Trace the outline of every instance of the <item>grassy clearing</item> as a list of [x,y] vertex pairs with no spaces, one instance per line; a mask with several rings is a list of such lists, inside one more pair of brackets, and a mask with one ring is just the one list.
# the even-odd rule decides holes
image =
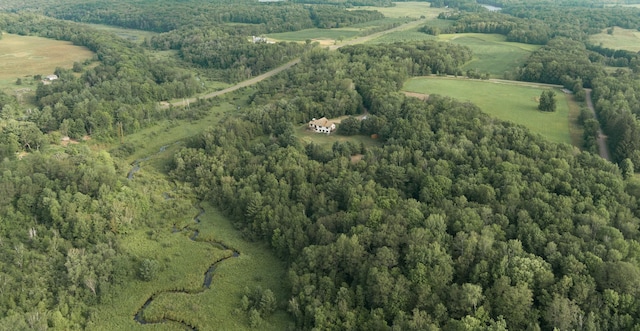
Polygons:
[[448,9],[442,8],[431,8],[429,2],[395,2],[393,7],[375,7],[371,6],[355,7],[352,10],[375,10],[380,12],[387,17],[393,17],[397,18],[401,17],[420,18],[422,15],[426,18],[435,18],[442,12],[448,11]]
[[14,89],[23,88],[23,86],[15,86],[16,78],[37,75],[46,75],[53,74],[56,67],[71,68],[74,62],[80,62],[93,57],[94,53],[84,47],[75,46],[70,42],[60,41],[44,38],[32,36],[22,36],[4,33],[0,42],[0,87]]
[[205,206],[206,212],[200,227],[200,238],[204,238],[222,241],[227,245],[242,252],[239,257],[227,260],[219,264],[215,272],[210,290],[193,295],[177,293],[168,293],[158,296],[157,300],[149,306],[149,316],[155,315],[159,317],[165,314],[176,314],[195,324],[208,326],[212,329],[225,330],[238,330],[249,329],[249,322],[246,313],[241,310],[240,300],[244,292],[244,287],[253,288],[271,289],[276,295],[281,309],[266,319],[266,323],[260,325],[260,330],[284,330],[291,321],[285,310],[288,297],[286,288],[281,280],[286,277],[286,266],[272,254],[269,247],[261,243],[249,243],[240,238],[238,231],[234,229],[228,220],[211,207]]
[[[239,309],[245,287],[271,289],[276,296],[279,309],[271,316],[266,318],[260,329],[265,330],[286,330],[291,321],[285,310],[288,291],[281,280],[286,277],[286,266],[273,255],[270,249],[262,243],[251,243],[244,240],[228,219],[210,206],[204,204],[205,213],[200,218],[201,222],[197,225],[192,219],[198,212],[194,207],[185,219],[173,220],[160,220],[162,228],[150,231],[138,230],[126,235],[121,241],[123,250],[136,262],[145,258],[155,259],[161,266],[157,278],[149,282],[132,279],[123,284],[117,291],[118,295],[111,298],[96,308],[89,330],[175,330],[179,325],[170,323],[149,325],[141,325],[132,318],[151,295],[158,294],[144,312],[144,317],[148,322],[167,316],[185,321],[201,330],[250,330],[248,315]],[[232,257],[218,264],[213,276],[211,287],[203,290],[202,285],[205,271],[216,261],[232,255],[232,251],[219,248],[207,241],[218,241],[241,252],[239,257]],[[171,233],[173,222],[190,226],[188,231]],[[199,232],[198,240],[194,241],[188,238],[196,228]],[[185,290],[193,293],[169,293],[173,290]],[[141,181],[154,181],[149,176]],[[161,203],[173,203],[171,199]]]
[[312,143],[328,148],[331,148],[335,142],[343,142],[350,141],[358,145],[362,143],[366,146],[376,146],[380,145],[380,142],[369,137],[361,135],[347,136],[343,136],[335,133],[335,132],[329,135],[320,133],[316,133],[307,129],[307,123],[297,128],[296,135],[301,142],[306,145]]
[[[240,309],[244,287],[270,289],[276,295],[279,309],[259,326],[261,330],[287,330],[292,322],[286,311],[286,303],[289,295],[282,281],[286,276],[286,267],[264,243],[251,243],[243,240],[241,233],[234,229],[230,220],[206,203],[201,204],[206,212],[200,217],[201,223],[194,222],[193,217],[198,214],[188,187],[173,187],[162,174],[165,165],[180,147],[183,139],[197,134],[209,126],[218,124],[222,115],[236,110],[238,105],[246,105],[247,90],[222,99],[219,106],[212,107],[208,116],[196,121],[167,121],[125,137],[125,142],[133,144],[136,152],[127,158],[126,163],[151,155],[149,159],[141,163],[142,169],[136,173],[131,184],[142,186],[134,190],[147,192],[153,204],[149,207],[155,215],[152,220],[137,220],[145,223],[121,238],[122,248],[130,258],[129,263],[135,268],[142,259],[149,258],[159,261],[161,266],[157,279],[145,283],[132,275],[114,292],[114,296],[99,306],[93,316],[89,330],[173,330],[182,329],[181,325],[174,323],[141,325],[132,318],[150,296],[156,294],[150,305],[144,310],[143,315],[147,321],[159,320],[164,316],[185,321],[201,330],[251,330],[248,315]],[[202,291],[203,275],[212,263],[232,254],[232,250],[224,250],[208,242],[217,241],[240,252],[240,256],[227,259],[217,265],[210,288]],[[200,231],[196,241],[188,239],[196,230]],[[187,231],[173,232],[174,225],[178,228],[187,227]],[[191,293],[169,293],[174,289],[181,289]],[[124,165],[122,177],[131,168]],[[158,153],[160,147],[169,145],[164,152]],[[177,216],[167,217],[167,211]],[[172,199],[165,199],[168,192]],[[95,148],[110,148],[96,145]]]
[[[541,46],[511,42],[507,42],[505,36],[494,34],[462,33],[460,34],[442,34],[436,37],[419,31],[417,27],[409,30],[390,33],[369,42],[372,43],[380,43],[407,42],[429,40],[435,40],[455,43],[466,46],[472,49],[473,53],[473,59],[463,66],[463,70],[475,69],[481,73],[488,73],[494,78],[503,78],[505,72],[509,72],[522,65],[533,51]],[[426,22],[429,24],[442,21],[443,26],[451,23],[441,20],[432,20]]]
[[[153,154],[159,151],[161,147],[183,140],[196,134],[213,125],[217,124],[225,111],[235,110],[235,106],[228,103],[222,103],[219,107],[212,107],[208,116],[201,119],[193,121],[182,121],[168,120],[159,122],[158,124],[141,130],[135,134],[124,136],[124,143],[135,145],[135,152],[127,158],[128,163],[133,161]],[[112,147],[117,147],[118,142]]]
[[463,66],[463,70],[475,69],[482,73],[488,72],[494,78],[503,77],[505,72],[511,71],[518,67],[523,65],[526,60],[531,53],[541,46],[532,45],[506,41],[506,37],[502,35],[492,34],[464,33],[462,34],[444,34],[438,36],[438,40],[451,42],[472,48],[473,54],[473,60]]
[[408,18],[394,18],[389,17],[379,20],[377,20],[351,25],[344,29],[350,29],[365,30],[391,24],[403,24],[407,23],[412,20]]
[[436,37],[418,31],[419,27],[414,28],[401,31],[398,31],[383,35],[366,43],[385,43],[404,42],[408,42],[428,40],[436,40]]
[[533,132],[541,134],[551,141],[572,144],[570,131],[569,112],[569,100],[558,88],[556,91],[558,108],[556,112],[548,113],[537,110],[539,96],[544,88],[521,85],[513,85],[488,81],[483,81],[460,79],[436,78],[414,78],[405,83],[403,90],[413,92],[431,94],[439,94],[453,97],[463,101],[469,101],[477,105],[486,113],[497,118],[523,125]]
[[137,43],[142,43],[145,38],[150,38],[158,34],[155,32],[133,29],[119,27],[107,25],[99,24],[82,23],[82,25],[88,26],[94,28],[98,30],[109,32],[114,34],[124,39]]
[[640,51],[640,30],[625,29],[618,27],[614,27],[614,30],[612,34],[608,34],[606,28],[599,34],[593,35],[589,37],[590,42],[597,45],[601,45],[604,47],[614,49],[621,49],[636,52]]
[[278,41],[292,41],[301,42],[308,39],[313,40],[327,40],[332,41],[349,39],[358,36],[361,32],[357,30],[348,28],[326,29],[319,29],[315,28],[313,29],[308,29],[297,31],[268,34],[267,37]]

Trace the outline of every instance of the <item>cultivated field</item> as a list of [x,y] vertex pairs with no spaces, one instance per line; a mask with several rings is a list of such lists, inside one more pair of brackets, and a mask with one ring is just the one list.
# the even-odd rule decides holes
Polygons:
[[607,33],[607,29],[605,29],[599,34],[590,36],[590,42],[597,45],[601,45],[604,47],[614,49],[622,49],[636,52],[640,51],[640,30],[624,29],[619,27],[615,27],[612,35]]
[[559,89],[555,89],[558,103],[557,112],[548,113],[537,110],[538,98],[545,87],[533,87],[522,85],[512,85],[504,81],[486,81],[446,78],[422,78],[411,79],[405,83],[403,90],[413,92],[429,94],[439,94],[453,97],[462,101],[469,101],[477,105],[486,113],[497,118],[526,126],[533,132],[541,134],[551,141],[572,144],[570,132],[568,99]]
[[359,6],[352,9],[357,10],[375,10],[380,12],[387,17],[403,17],[420,18],[422,15],[426,18],[436,18],[440,13],[449,10],[444,8],[431,8],[429,2],[395,2],[393,7],[379,7],[367,6],[361,7]]
[[4,34],[0,40],[0,84],[4,85],[15,82],[17,78],[21,77],[37,75],[37,74],[46,75],[53,74],[56,67],[71,68],[75,61],[81,62],[92,57],[93,53],[84,47],[74,46],[71,42],[59,41],[45,38],[30,36],[22,36],[10,34]]

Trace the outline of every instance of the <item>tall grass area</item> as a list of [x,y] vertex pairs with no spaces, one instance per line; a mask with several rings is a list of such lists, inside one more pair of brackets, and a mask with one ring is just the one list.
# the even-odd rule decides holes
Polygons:
[[597,45],[601,45],[604,47],[612,49],[621,49],[636,52],[640,51],[640,30],[625,29],[618,27],[613,27],[613,34],[608,34],[606,28],[600,33],[589,37],[589,41],[593,44]]
[[194,295],[181,293],[166,293],[159,296],[149,307],[148,318],[160,318],[164,315],[176,314],[206,327],[211,330],[239,330],[248,329],[249,323],[246,312],[242,311],[240,301],[245,292],[245,287],[250,290],[255,288],[268,289],[273,291],[279,304],[279,309],[258,326],[260,330],[285,330],[291,321],[286,312],[286,303],[288,299],[287,289],[283,281],[286,277],[286,266],[272,254],[269,247],[263,243],[249,243],[241,238],[238,231],[233,228],[231,222],[210,206],[205,205],[205,213],[200,226],[200,238],[220,241],[231,247],[240,251],[240,255],[220,263],[216,269],[210,289]]
[[537,109],[539,96],[545,88],[522,85],[514,85],[489,81],[483,81],[462,79],[436,78],[414,78],[407,81],[404,85],[403,90],[411,92],[430,94],[438,94],[452,97],[464,101],[469,101],[480,107],[483,112],[502,120],[508,121],[522,125],[554,142],[572,144],[570,131],[569,106],[570,99],[565,96],[559,89],[555,89],[558,109],[554,112],[542,112]]
[[[123,144],[133,147],[134,152],[126,157],[125,161],[131,163],[135,161],[157,153],[157,155],[144,162],[157,164],[167,160],[171,159],[172,152],[176,151],[182,141],[199,133],[211,126],[217,125],[222,117],[226,114],[237,110],[238,106],[247,102],[243,99],[231,100],[221,98],[218,103],[210,107],[205,116],[196,120],[163,120],[154,125],[140,130],[134,134],[123,136]],[[115,149],[121,146],[120,140],[109,145],[108,148]],[[166,147],[166,152],[159,153],[161,148]]]
[[[205,212],[200,218],[201,222],[197,224],[191,219],[199,212],[194,208],[186,210],[188,215],[179,219],[161,219],[159,214],[154,230],[139,229],[123,237],[122,248],[130,258],[130,263],[134,268],[143,259],[153,259],[161,263],[157,278],[147,282],[138,279],[133,275],[117,290],[119,294],[109,298],[96,309],[89,330],[147,330],[150,326],[140,324],[132,318],[153,294],[155,299],[142,311],[145,321],[158,321],[166,317],[184,321],[200,330],[251,330],[248,316],[241,308],[241,300],[246,288],[256,288],[269,289],[275,294],[279,309],[272,315],[265,318],[260,326],[261,330],[284,330],[292,323],[285,309],[288,292],[281,280],[286,278],[286,266],[274,256],[269,248],[262,243],[251,243],[244,240],[228,219],[207,204],[203,204]],[[218,241],[240,252],[239,257],[232,257],[218,264],[209,289],[203,289],[204,274],[210,265],[222,258],[231,256],[232,252],[213,245],[208,241]],[[153,324],[155,330],[175,330],[179,325],[171,323]],[[172,233],[173,223],[188,226],[189,230]],[[197,229],[200,233],[195,242],[188,237]],[[174,201],[168,200],[165,204],[174,204]]]
[[443,34],[438,36],[438,40],[451,42],[469,47],[473,52],[473,60],[463,66],[463,70],[474,69],[481,73],[488,73],[495,78],[500,78],[504,77],[505,72],[511,72],[516,68],[522,66],[531,53],[541,46],[506,41],[506,36],[494,34],[464,33],[462,34]]
[[[244,89],[228,96],[222,97],[210,107],[206,116],[197,120],[167,120],[124,137],[124,143],[135,149],[132,154],[122,159],[121,174],[123,178],[132,167],[131,162],[144,158],[140,164],[141,168],[128,183],[133,192],[142,192],[149,197],[149,206],[135,206],[148,211],[149,218],[133,220],[130,228],[122,229],[119,242],[125,257],[119,266],[122,271],[119,284],[95,310],[91,317],[88,330],[170,330],[184,329],[184,325],[169,321],[144,326],[133,319],[149,298],[153,296],[151,303],[142,310],[142,317],[148,322],[160,321],[166,318],[183,321],[202,330],[250,330],[252,322],[247,312],[242,309],[242,298],[246,289],[270,289],[275,295],[277,308],[272,315],[264,317],[259,325],[260,330],[287,330],[293,322],[285,311],[289,294],[284,281],[287,273],[286,265],[275,256],[267,245],[261,242],[249,242],[244,240],[241,233],[234,228],[232,222],[206,202],[196,202],[191,187],[186,184],[169,182],[166,176],[166,166],[188,138],[201,132],[210,126],[218,125],[222,117],[246,106],[251,89]],[[156,261],[159,267],[155,278],[144,282],[138,274],[141,262],[145,259]],[[209,289],[203,288],[204,274],[211,265],[222,259],[217,265]],[[93,149],[114,149],[121,145],[119,141],[110,145],[94,143]],[[199,217],[200,222],[195,222],[194,217],[200,213],[200,207],[205,211]],[[234,250],[241,254],[233,258]],[[216,242],[230,248],[225,249]],[[196,230],[198,235],[192,238]]]

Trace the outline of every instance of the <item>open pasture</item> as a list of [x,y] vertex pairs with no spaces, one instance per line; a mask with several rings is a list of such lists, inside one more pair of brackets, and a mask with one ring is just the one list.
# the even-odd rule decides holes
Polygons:
[[533,132],[541,134],[551,141],[571,144],[569,113],[569,105],[570,99],[562,93],[559,89],[555,89],[558,109],[554,112],[542,112],[537,109],[539,96],[545,88],[522,85],[515,85],[509,84],[504,81],[484,81],[463,79],[424,77],[410,79],[404,84],[403,91],[431,94],[438,94],[452,97],[462,101],[469,101],[480,107],[482,111],[499,119],[523,125]]
[[31,76],[39,74],[44,75],[53,74],[56,67],[71,68],[74,62],[80,62],[92,57],[94,53],[84,47],[76,46],[70,42],[60,41],[32,36],[23,36],[5,33],[0,40],[0,84],[13,83],[20,77]]
[[354,7],[353,10],[375,10],[380,12],[387,17],[393,17],[397,18],[402,17],[419,18],[423,16],[428,19],[437,17],[442,12],[447,11],[450,9],[440,8],[431,8],[429,2],[395,2],[393,7],[384,7],[362,6]]
[[531,53],[540,46],[506,41],[506,36],[495,34],[463,33],[462,34],[444,34],[438,36],[438,40],[451,42],[469,47],[473,53],[473,59],[462,67],[463,70],[474,69],[481,73],[488,73],[495,78],[499,78],[503,77],[505,72],[511,71],[520,66],[522,66]]
[[590,36],[589,40],[592,44],[601,45],[604,47],[612,49],[621,49],[636,52],[640,51],[640,30],[625,29],[615,26],[612,34],[608,34],[605,28],[601,33]]

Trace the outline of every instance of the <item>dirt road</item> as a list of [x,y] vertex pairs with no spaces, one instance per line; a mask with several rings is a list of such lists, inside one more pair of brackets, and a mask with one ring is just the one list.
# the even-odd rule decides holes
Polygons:
[[607,136],[603,134],[597,115],[594,108],[591,96],[591,89],[585,89],[586,95],[586,102],[588,107],[598,121],[598,132],[597,142],[600,156],[606,160],[611,161],[611,159],[607,143]]
[[[194,103],[199,99],[207,99],[223,95],[237,90],[241,88],[250,86],[275,75],[285,70],[289,69],[301,61],[299,57],[272,70],[260,75],[227,88],[200,96],[181,100],[169,104],[164,103],[160,106],[165,108],[170,105],[175,106],[186,106],[190,103]],[[420,19],[396,27],[391,29],[375,33],[346,41],[338,45],[334,45],[329,47],[330,50],[336,50],[343,46],[363,43],[389,33],[409,29],[418,26],[424,22],[424,19]]]

